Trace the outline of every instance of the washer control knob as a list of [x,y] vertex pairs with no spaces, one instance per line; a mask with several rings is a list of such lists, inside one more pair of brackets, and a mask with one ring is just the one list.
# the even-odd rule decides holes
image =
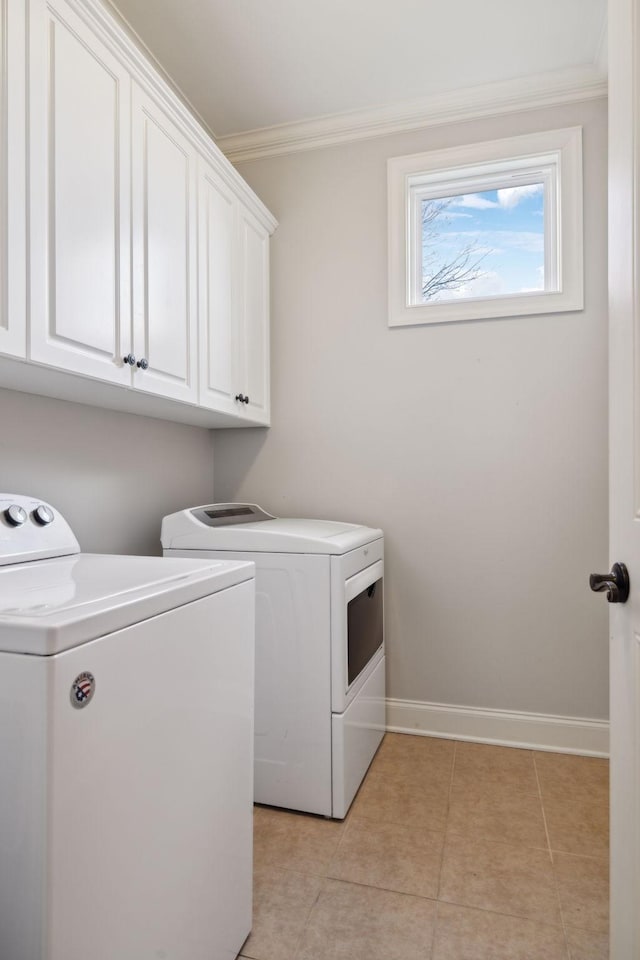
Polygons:
[[43,504],[39,504],[33,512],[33,516],[37,523],[43,526],[50,524],[54,519],[53,511],[47,506]]
[[12,504],[4,511],[5,519],[13,526],[18,527],[25,523],[27,519],[27,513],[20,505]]

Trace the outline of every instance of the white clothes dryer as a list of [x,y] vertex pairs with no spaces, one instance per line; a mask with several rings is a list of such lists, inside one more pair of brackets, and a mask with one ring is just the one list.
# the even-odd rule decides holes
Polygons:
[[0,494],[0,956],[5,960],[125,960],[166,957],[175,960],[233,960],[251,928],[254,611],[254,567],[249,563],[82,554],[68,523],[51,505],[23,496]]
[[382,530],[342,522],[275,518],[256,505],[234,503],[199,506],[163,518],[161,538],[165,556],[254,561],[256,575],[255,802],[319,814],[339,819],[344,818],[383,736],[385,727],[385,659],[383,606],[384,544]]

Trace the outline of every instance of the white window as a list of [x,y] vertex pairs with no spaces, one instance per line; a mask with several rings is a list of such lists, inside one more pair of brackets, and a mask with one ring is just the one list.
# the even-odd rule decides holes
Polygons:
[[583,309],[582,224],[582,169],[581,128],[576,127],[388,160],[389,218],[389,322],[391,326],[573,311]]

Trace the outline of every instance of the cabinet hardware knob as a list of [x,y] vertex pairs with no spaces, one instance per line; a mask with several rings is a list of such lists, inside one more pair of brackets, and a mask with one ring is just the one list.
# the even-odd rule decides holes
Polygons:
[[244,397],[244,403],[247,404],[249,403],[249,397],[248,395]]
[[140,358],[142,359],[137,362],[137,367],[141,369],[142,370],[147,370],[149,365],[148,360],[145,358]]
[[136,364],[136,360],[135,356],[131,353],[128,353],[123,359],[124,363],[133,366]]
[[238,402],[244,403],[245,399],[244,395],[240,393],[235,396],[235,401]]

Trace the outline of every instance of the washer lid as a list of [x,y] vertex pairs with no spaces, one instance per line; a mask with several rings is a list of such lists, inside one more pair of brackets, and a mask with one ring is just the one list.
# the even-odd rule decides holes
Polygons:
[[253,578],[254,565],[246,562],[80,554],[72,556],[0,567],[0,651],[37,655],[51,655],[89,641]]
[[[310,554],[343,554],[383,536],[382,530],[360,525],[334,521],[273,518],[254,504],[213,504],[182,511],[163,518],[161,541],[164,549],[190,550],[221,550],[239,552],[301,553]],[[237,522],[229,522],[229,513],[232,508],[236,511]],[[253,520],[256,515],[269,518]]]

